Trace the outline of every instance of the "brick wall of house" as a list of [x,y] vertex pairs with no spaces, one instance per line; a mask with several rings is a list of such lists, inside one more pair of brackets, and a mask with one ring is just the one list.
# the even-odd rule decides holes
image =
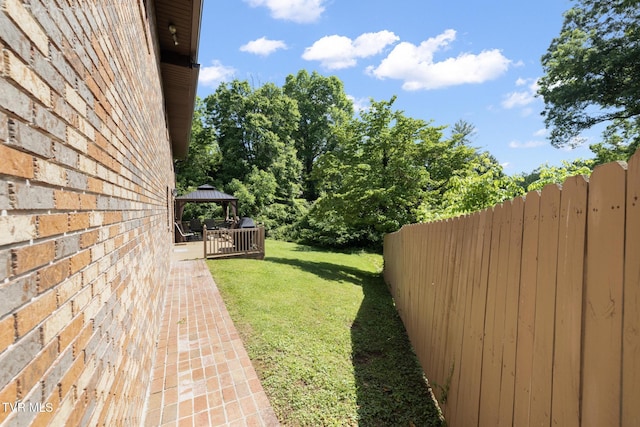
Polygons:
[[171,239],[170,189],[174,187],[172,158],[165,118],[155,43],[143,1],[0,0],[0,423],[8,425],[134,425],[140,424],[160,318]]

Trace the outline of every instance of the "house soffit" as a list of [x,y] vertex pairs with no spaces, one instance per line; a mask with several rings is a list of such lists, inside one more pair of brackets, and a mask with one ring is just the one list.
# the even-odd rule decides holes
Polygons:
[[188,151],[198,78],[199,66],[197,58],[201,25],[202,7],[203,0],[154,0],[156,30],[160,51],[160,65],[167,118],[173,153],[173,158],[185,159]]

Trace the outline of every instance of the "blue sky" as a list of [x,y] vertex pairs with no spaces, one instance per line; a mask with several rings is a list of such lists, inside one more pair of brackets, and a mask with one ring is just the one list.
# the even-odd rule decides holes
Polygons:
[[199,51],[200,72],[198,95],[204,97],[214,92],[220,82],[235,79],[247,80],[256,87],[268,82],[281,86],[289,74],[295,74],[301,69],[339,77],[356,106],[367,106],[369,98],[385,101],[397,94],[396,107],[411,117],[423,119],[437,125],[452,125],[461,118],[471,123],[478,129],[472,144],[492,153],[510,174],[530,171],[544,163],[556,165],[563,160],[592,157],[587,145],[597,140],[600,131],[584,135],[588,143],[574,150],[552,148],[547,139],[542,117],[543,101],[534,96],[537,79],[542,76],[541,57],[561,28],[563,12],[571,7],[570,0],[539,0],[535,2],[518,2],[510,0],[467,1],[389,0],[231,0],[220,1],[205,0]]

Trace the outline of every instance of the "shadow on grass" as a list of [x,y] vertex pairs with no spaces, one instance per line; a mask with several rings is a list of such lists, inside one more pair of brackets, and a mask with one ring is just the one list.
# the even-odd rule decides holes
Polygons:
[[352,267],[326,262],[309,261],[297,259],[273,257],[267,257],[264,262],[272,262],[287,265],[298,268],[303,271],[313,274],[321,278],[329,281],[342,282],[363,286],[367,280],[374,280],[379,278],[379,274],[369,272]]
[[358,412],[358,425],[366,426],[441,426],[442,422],[423,376],[422,370],[414,353],[390,294],[380,274],[372,273],[355,268],[331,263],[269,257],[267,262],[281,263],[296,267],[327,280],[354,284],[362,287],[364,298],[351,328],[352,352],[352,360],[356,385]]

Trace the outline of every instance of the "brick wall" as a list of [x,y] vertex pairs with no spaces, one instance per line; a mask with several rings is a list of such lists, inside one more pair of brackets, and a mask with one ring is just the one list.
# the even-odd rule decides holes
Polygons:
[[140,424],[160,317],[172,235],[167,200],[173,184],[173,165],[166,126],[154,35],[149,26],[142,1],[0,0],[0,423],[7,425],[135,425]]

